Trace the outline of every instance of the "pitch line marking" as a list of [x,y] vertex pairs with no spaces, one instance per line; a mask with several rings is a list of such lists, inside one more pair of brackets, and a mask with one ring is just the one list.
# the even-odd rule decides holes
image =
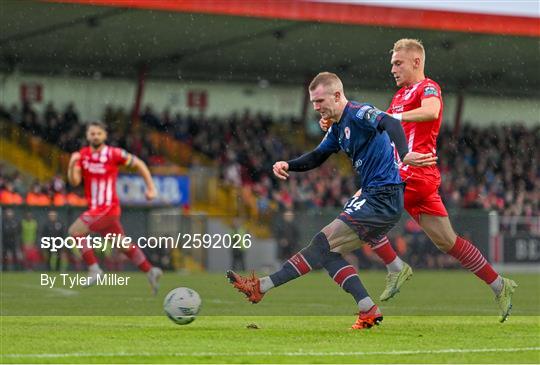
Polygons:
[[175,353],[129,353],[125,352],[111,353],[91,353],[47,354],[6,354],[0,355],[0,358],[4,357],[9,358],[57,358],[80,357],[126,357],[133,356],[146,357],[157,356],[190,357],[204,357],[235,356],[358,356],[381,355],[406,355],[429,354],[464,353],[517,352],[540,351],[540,347],[526,347],[522,348],[494,348],[472,349],[447,349],[425,350],[404,350],[364,352],[360,351],[352,352],[314,352],[310,351],[284,352],[279,353],[269,352],[222,353],[214,352]]

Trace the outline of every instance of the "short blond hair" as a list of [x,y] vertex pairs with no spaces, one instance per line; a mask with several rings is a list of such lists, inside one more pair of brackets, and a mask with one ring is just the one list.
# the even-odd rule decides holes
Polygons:
[[331,92],[339,91],[343,92],[343,84],[340,78],[336,74],[328,72],[321,72],[312,80],[309,86],[309,90],[312,91],[316,89],[319,85],[323,85],[326,89],[327,88],[331,89]]
[[411,39],[405,38],[399,40],[394,43],[394,46],[391,52],[395,52],[403,50],[408,51],[412,51],[420,53],[422,62],[425,62],[425,50],[421,40],[415,39]]

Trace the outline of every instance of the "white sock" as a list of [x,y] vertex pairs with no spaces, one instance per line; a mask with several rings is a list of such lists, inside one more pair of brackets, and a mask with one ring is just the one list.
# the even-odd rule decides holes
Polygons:
[[98,263],[94,263],[89,266],[89,271],[97,271],[101,270],[99,265]]
[[370,310],[375,304],[372,299],[369,296],[363,299],[358,302],[358,305],[360,312],[366,312]]
[[393,261],[386,265],[388,272],[400,272],[403,268],[403,262],[398,255],[396,257]]
[[493,282],[489,284],[489,285],[495,294],[495,295],[499,295],[501,292],[503,288],[503,281],[501,276],[499,275]]
[[265,277],[260,278],[260,289],[262,293],[265,293],[271,289],[275,286],[270,277],[269,276],[265,276]]

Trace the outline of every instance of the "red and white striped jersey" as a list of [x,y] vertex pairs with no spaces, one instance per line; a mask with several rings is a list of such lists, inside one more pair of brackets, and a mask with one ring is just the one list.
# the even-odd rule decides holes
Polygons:
[[130,165],[133,156],[120,148],[104,145],[98,150],[94,151],[89,147],[84,147],[79,151],[81,155],[78,165],[81,168],[85,191],[85,195],[90,209],[109,207],[118,207],[119,203],[116,188],[118,169],[118,165]]
[[[408,122],[402,121],[402,126],[405,132],[408,143],[409,151],[424,153],[432,153],[436,156],[436,143],[442,121],[443,109],[443,104],[440,86],[433,80],[428,78],[408,87],[404,87],[397,91],[387,112],[391,114],[396,113],[401,113],[415,109],[420,108],[422,101],[427,98],[435,97],[439,99],[441,103],[441,108],[438,118],[432,121],[422,122]],[[423,174],[440,176],[436,166],[426,167],[402,166],[400,171],[403,179],[406,171]]]

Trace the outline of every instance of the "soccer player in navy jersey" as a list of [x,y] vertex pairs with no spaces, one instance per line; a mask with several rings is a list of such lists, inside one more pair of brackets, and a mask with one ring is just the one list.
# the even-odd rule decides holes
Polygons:
[[338,285],[353,296],[359,309],[359,316],[352,329],[370,328],[383,320],[382,313],[370,297],[361,282],[354,267],[344,260],[341,253],[350,251],[352,245],[358,247],[360,242],[377,245],[400,218],[403,211],[403,187],[394,153],[394,144],[403,163],[418,166],[429,166],[436,163],[436,158],[430,153],[425,154],[409,152],[403,129],[398,120],[368,104],[348,101],[344,93],[342,81],[333,73],[324,72],[317,75],[309,86],[310,98],[314,108],[323,118],[335,121],[323,140],[315,150],[289,161],[277,161],[273,167],[274,174],[281,179],[287,179],[289,171],[306,171],[318,167],[332,154],[343,150],[351,160],[354,168],[359,177],[363,192],[361,197],[352,197],[337,218],[314,236],[309,245],[286,261],[280,270],[260,279],[255,276],[243,277],[232,271],[227,272],[228,280],[253,303],[258,303],[269,290],[301,276],[316,268],[324,268]]

